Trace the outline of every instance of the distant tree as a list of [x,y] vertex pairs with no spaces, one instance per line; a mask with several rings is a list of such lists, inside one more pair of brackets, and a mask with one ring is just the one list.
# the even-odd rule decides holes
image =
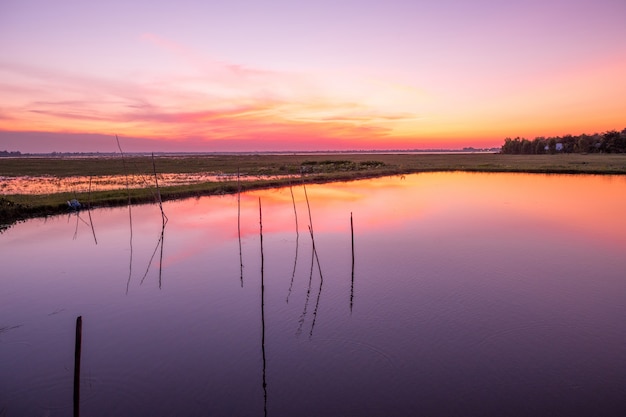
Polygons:
[[508,138],[505,139],[505,142],[501,150],[502,153],[507,154],[519,154],[521,149],[520,137],[514,139]]
[[524,138],[516,137],[515,139],[507,138],[501,148],[501,153],[514,154],[542,154],[547,153],[554,154],[558,152],[569,153],[575,152],[582,153],[596,153],[600,152],[615,153],[626,153],[626,128],[621,131],[613,130],[605,132],[601,134],[595,133],[592,135],[582,134],[578,136],[568,134],[561,137],[557,136],[546,139],[545,137],[537,137],[531,141]]
[[591,139],[588,135],[584,134],[580,136],[579,136],[578,140],[576,144],[575,151],[581,153],[587,153],[590,151],[591,147]]
[[603,139],[602,135],[596,133],[591,136],[591,141],[590,152],[595,152],[593,153],[601,152],[602,143]]
[[556,153],[556,147],[557,141],[555,137],[548,139],[547,144],[549,153],[552,154]]
[[576,145],[577,140],[578,139],[570,134],[569,134],[560,138],[559,142],[562,144],[563,148],[562,147],[562,152],[566,153],[570,153],[574,152],[574,149]]
[[620,133],[614,130],[607,132],[603,134],[602,141],[602,151],[609,153],[614,153],[617,151]]
[[621,153],[626,152],[626,138],[619,132],[615,130],[606,132],[603,136],[604,144],[604,151],[611,153]]
[[507,137],[506,139],[505,137],[504,143],[501,148],[501,153],[506,154],[512,153],[510,152],[511,142],[511,138]]
[[541,137],[536,137],[533,141],[532,143],[533,147],[533,153],[536,154],[544,154],[545,152],[546,141],[545,138]]

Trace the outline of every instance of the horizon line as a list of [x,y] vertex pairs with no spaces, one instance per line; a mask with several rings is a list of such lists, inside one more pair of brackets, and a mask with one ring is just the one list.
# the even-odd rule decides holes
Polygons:
[[[452,149],[442,148],[435,148],[419,149],[415,148],[405,149],[382,149],[374,150],[370,149],[336,150],[329,149],[325,150],[310,150],[250,151],[144,151],[124,152],[125,155],[232,155],[276,154],[339,154],[362,153],[430,153],[437,152],[446,153],[465,152],[469,153],[478,152],[492,152],[499,151],[502,147],[483,147],[477,148],[472,146]],[[116,155],[120,153],[116,151],[111,152],[89,151],[73,151],[31,152],[26,152],[4,150],[0,152],[0,156],[28,156],[57,155]]]

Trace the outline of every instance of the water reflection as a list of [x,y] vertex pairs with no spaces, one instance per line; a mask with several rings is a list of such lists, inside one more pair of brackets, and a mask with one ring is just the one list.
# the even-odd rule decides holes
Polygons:
[[[139,284],[142,285],[149,272],[150,269],[153,264],[154,258],[158,250],[160,250],[159,264],[158,273],[158,286],[160,290],[162,287],[162,279],[163,259],[163,255],[164,239],[165,229],[168,219],[167,217],[163,217],[160,235],[157,241],[157,243],[148,263],[144,274]],[[127,286],[127,292],[128,290],[128,284]]]
[[294,211],[295,227],[296,236],[294,261],[288,293],[286,299],[287,304],[292,291],[292,290],[295,277],[298,257],[299,245],[299,232],[297,212],[296,203],[291,182],[290,181],[289,186],[292,203]]
[[259,230],[260,242],[261,264],[261,331],[262,337],[261,341],[262,357],[262,387],[264,395],[264,416],[267,416],[267,393],[266,370],[267,364],[265,346],[265,296],[264,273],[264,264],[263,241],[263,232],[262,213],[261,198],[259,198]]
[[299,235],[297,232],[296,236],[295,245],[295,250],[293,266],[288,292],[286,298],[286,303],[289,303],[289,299],[291,295],[295,278],[298,263],[299,241]]
[[306,318],[308,304],[311,292],[313,273],[313,263],[315,259],[318,268],[319,276],[319,288],[317,296],[311,324],[311,328],[309,333],[309,337],[312,337],[315,326],[324,280],[319,258],[315,244],[315,237],[314,235],[311,210],[305,183],[303,177],[303,189],[308,212],[309,222],[308,228],[311,239],[311,247],[312,251],[311,260],[311,264],[308,287],[303,311],[298,321],[299,324],[297,334],[301,334],[302,328]]
[[311,251],[311,255],[310,270],[307,289],[306,294],[303,310],[298,320],[298,328],[296,334],[299,336],[302,332],[303,327],[305,322],[312,286],[313,275],[314,265],[314,251],[312,247]]
[[97,246],[97,239],[95,229],[92,218],[91,214],[91,210],[89,207],[88,210],[89,224],[91,227],[92,233],[94,240],[94,241]]
[[[91,176],[75,176],[63,178],[51,176],[26,176],[12,177],[0,176],[0,195],[23,194],[29,195],[74,192],[87,192],[89,184],[92,180]],[[160,186],[172,186],[194,184],[209,182],[229,182],[234,180],[233,176],[228,174],[207,172],[194,174],[190,173],[183,174],[159,173]],[[99,176],[93,180],[94,189],[98,191],[119,190],[125,189],[128,180],[128,186],[133,189],[143,188],[152,183],[144,174],[131,173],[127,179],[125,175],[117,175]],[[289,175],[241,175],[240,179],[244,181],[267,180],[289,178]],[[139,172],[139,168],[134,171]]]
[[[68,213],[68,219],[67,217],[68,224],[70,221],[72,216],[76,217],[74,232],[73,236],[73,240],[77,240],[79,226],[79,222],[81,222],[87,226],[88,227],[92,228],[92,224],[83,219],[80,215],[79,211],[76,211],[72,213]],[[96,239],[96,243],[97,245],[97,241]]]
[[[547,409],[558,415],[621,415],[626,381],[626,337],[622,321],[626,313],[623,248],[626,244],[626,179],[601,177],[446,173],[413,175],[339,184],[310,185],[274,190],[261,190],[230,196],[210,197],[163,203],[169,218],[166,231],[158,205],[132,207],[134,265],[155,265],[157,255],[167,286],[145,285],[127,293],[129,218],[126,207],[91,211],[98,230],[98,246],[89,233],[77,233],[64,217],[29,220],[0,234],[0,359],[0,407],[10,415],[71,415],[73,320],[78,316],[89,317],[82,360],[81,413],[92,416],[125,415],[220,415],[306,415],[543,415]],[[305,240],[294,234],[294,214],[310,209],[316,220]],[[246,263],[246,287],[238,281],[240,248]],[[166,232],[168,250],[158,244]],[[346,215],[354,210],[349,228]]]

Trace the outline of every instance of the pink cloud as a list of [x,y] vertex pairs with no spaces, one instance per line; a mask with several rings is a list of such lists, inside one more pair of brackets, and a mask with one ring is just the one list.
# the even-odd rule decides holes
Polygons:
[[381,139],[393,133],[389,123],[417,119],[412,113],[392,111],[385,112],[360,103],[323,94],[313,80],[299,74],[263,70],[201,57],[189,48],[153,34],[143,34],[141,39],[185,61],[186,72],[175,75],[164,73],[151,73],[137,79],[107,78],[10,63],[0,63],[0,71],[31,86],[25,90],[7,88],[4,92],[14,100],[0,98],[0,107],[5,117],[0,119],[0,131],[36,131],[110,134],[114,132],[127,136],[175,141],[177,146],[197,147],[200,143],[235,149],[244,146],[253,149],[279,150],[284,149],[303,149],[310,146],[326,148],[359,148],[357,141]]

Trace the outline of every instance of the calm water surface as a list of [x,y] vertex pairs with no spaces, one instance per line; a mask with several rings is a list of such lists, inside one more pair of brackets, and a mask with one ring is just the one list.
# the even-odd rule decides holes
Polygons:
[[[128,208],[102,209],[70,215],[21,223],[0,234],[0,416],[68,416],[73,414],[74,335],[77,315],[83,317],[80,411],[83,416],[496,416],[626,416],[626,277],[626,177],[500,174],[431,173],[336,184],[306,186],[315,241],[314,252],[303,185],[294,186],[295,213],[290,189],[256,191],[237,196],[211,197],[164,203],[164,210],[169,220],[164,230],[158,205],[132,207],[132,228]],[[351,212],[354,224],[354,265],[352,255]],[[259,199],[262,207],[262,241],[260,232]]]

